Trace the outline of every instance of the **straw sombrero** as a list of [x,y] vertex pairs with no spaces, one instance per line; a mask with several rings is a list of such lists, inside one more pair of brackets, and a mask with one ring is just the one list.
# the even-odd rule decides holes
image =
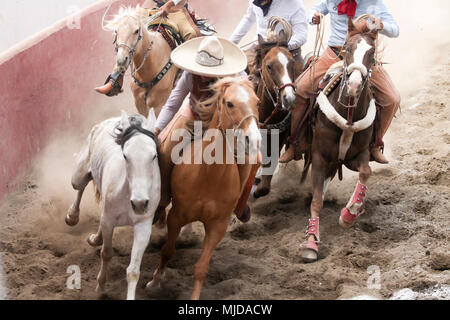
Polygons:
[[245,70],[247,66],[247,59],[243,51],[233,43],[225,39],[214,36],[207,36],[203,37],[198,37],[190,40],[181,45],[174,50],[171,55],[171,59],[177,67],[186,71],[199,75],[213,77],[223,77],[237,74]]

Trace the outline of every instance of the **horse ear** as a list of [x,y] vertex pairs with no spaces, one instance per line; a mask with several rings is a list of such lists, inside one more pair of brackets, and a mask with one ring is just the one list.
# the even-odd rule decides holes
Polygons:
[[279,41],[277,42],[282,43],[288,42],[287,41],[287,37],[286,33],[283,29],[279,32],[278,37]]
[[265,41],[263,37],[259,34],[258,35],[258,43],[261,45],[265,43]]
[[152,132],[154,131],[154,129],[156,121],[156,116],[153,108],[151,108],[149,112],[149,114],[147,119],[145,122],[145,129],[146,129]]
[[124,130],[130,126],[130,122],[127,113],[123,110],[122,109],[121,114],[120,127]]
[[349,16],[348,21],[348,33],[350,33],[356,31],[356,28],[354,24],[352,19]]

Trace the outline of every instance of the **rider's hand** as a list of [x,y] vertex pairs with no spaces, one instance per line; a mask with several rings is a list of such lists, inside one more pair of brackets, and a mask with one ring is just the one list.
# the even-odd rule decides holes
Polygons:
[[171,0],[167,2],[160,8],[160,12],[161,11],[163,16],[167,16],[172,7],[174,7],[174,2]]
[[316,12],[313,17],[312,20],[313,24],[319,24],[321,19],[321,14],[318,12]]
[[155,128],[154,131],[155,136],[156,136],[157,138],[160,133],[161,132],[159,128]]
[[382,21],[381,18],[372,18],[371,21],[367,21],[369,29],[373,28],[374,27],[379,31],[383,30],[384,26]]

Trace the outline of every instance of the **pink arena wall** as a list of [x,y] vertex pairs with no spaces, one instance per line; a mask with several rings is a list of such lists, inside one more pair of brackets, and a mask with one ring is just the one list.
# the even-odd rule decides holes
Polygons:
[[[95,93],[92,88],[102,83],[113,65],[114,53],[112,43],[112,35],[102,30],[101,25],[102,16],[110,1],[106,0],[98,2],[81,13],[81,28],[72,30],[67,27],[67,20],[61,21],[14,47],[0,57],[0,199],[7,193],[14,189],[21,176],[29,166],[33,157],[44,147],[51,131],[69,125],[74,125],[84,112],[88,112],[96,102],[104,101],[105,97]],[[110,12],[117,12],[119,4],[135,5],[141,1],[135,0],[115,0]]]
[[[110,72],[114,62],[113,39],[111,33],[103,31],[101,27],[102,17],[111,0],[103,0],[81,12],[81,28],[72,30],[67,27],[67,22],[71,17],[59,22],[9,50],[0,56],[0,199],[15,188],[36,154],[45,147],[47,141],[56,130],[79,125],[83,115],[87,114],[97,105],[107,103],[115,104],[120,103],[118,98],[107,98],[94,92],[93,88],[102,83]],[[215,25],[220,35],[227,37],[239,21],[247,6],[247,0],[189,0],[190,8],[196,12],[198,16],[210,19]],[[108,14],[116,13],[120,5],[133,5],[142,4],[144,0],[115,0]],[[125,81],[124,90],[129,92],[129,86]]]

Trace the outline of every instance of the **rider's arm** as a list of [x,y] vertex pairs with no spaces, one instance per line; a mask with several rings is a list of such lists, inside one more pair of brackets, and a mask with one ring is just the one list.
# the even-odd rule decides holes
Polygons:
[[389,37],[394,38],[398,37],[400,32],[400,30],[398,25],[396,21],[393,17],[389,12],[386,6],[383,1],[379,1],[381,2],[378,2],[377,11],[378,11],[375,15],[376,17],[381,19],[383,25],[383,29],[379,32],[382,34]]
[[324,16],[328,14],[329,13],[327,5],[327,0],[321,0],[311,9],[310,14],[308,17],[308,22],[311,24],[313,24],[312,20],[314,15],[314,14],[318,12],[323,14]]
[[230,39],[233,43],[238,44],[241,40],[248,32],[256,21],[256,16],[254,11],[253,10],[253,0],[250,0],[248,6],[247,12],[241,20],[239,24],[235,29],[230,38]]
[[192,74],[184,71],[176,86],[172,91],[167,101],[163,107],[157,119],[155,126],[159,131],[163,130],[171,120],[176,113],[178,111],[187,95],[189,94],[192,89],[193,85],[192,78]]
[[302,2],[299,2],[299,7],[297,11],[293,14],[290,22],[292,26],[293,30],[293,34],[291,39],[288,45],[289,50],[291,50],[299,48],[305,44],[307,40],[308,29],[307,18],[306,12]]

